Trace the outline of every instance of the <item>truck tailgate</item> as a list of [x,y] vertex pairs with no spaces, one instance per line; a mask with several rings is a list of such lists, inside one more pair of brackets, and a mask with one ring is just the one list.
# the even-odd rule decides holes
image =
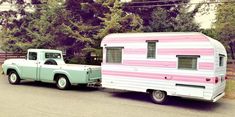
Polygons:
[[94,66],[96,67],[89,66],[89,71],[87,72],[88,74],[88,79],[89,81],[93,81],[99,79],[101,79],[101,67]]

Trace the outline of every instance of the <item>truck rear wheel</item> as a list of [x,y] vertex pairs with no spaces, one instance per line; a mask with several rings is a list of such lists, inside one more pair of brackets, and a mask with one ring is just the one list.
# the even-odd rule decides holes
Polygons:
[[63,75],[59,75],[61,76],[58,76],[57,81],[57,86],[60,90],[64,90],[69,88],[70,87],[70,83],[67,77]]
[[20,78],[17,72],[13,70],[9,72],[8,76],[8,80],[10,84],[19,84],[20,82]]
[[166,92],[158,90],[152,90],[150,93],[152,101],[157,104],[164,104],[166,102],[167,96]]

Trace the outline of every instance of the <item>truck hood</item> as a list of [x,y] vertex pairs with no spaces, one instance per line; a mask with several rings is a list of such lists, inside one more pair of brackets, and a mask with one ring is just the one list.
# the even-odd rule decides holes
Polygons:
[[9,59],[5,60],[3,64],[7,64],[18,63],[23,63],[27,60],[25,59]]

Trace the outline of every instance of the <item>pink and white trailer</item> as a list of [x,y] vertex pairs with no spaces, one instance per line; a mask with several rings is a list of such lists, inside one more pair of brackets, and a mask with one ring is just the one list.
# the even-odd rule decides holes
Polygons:
[[219,99],[224,96],[224,92],[226,83],[226,69],[227,55],[224,46],[219,42],[201,33],[193,32],[168,32],[164,33],[134,33],[110,34],[103,39],[101,45],[103,49],[102,78],[102,87],[109,88],[142,92],[147,92],[151,94],[151,97],[155,103],[164,103],[168,96],[175,96],[198,99],[211,101],[215,102]]

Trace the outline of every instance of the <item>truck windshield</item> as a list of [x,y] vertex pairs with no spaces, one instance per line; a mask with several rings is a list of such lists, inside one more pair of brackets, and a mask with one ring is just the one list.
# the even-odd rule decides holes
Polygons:
[[59,53],[45,53],[45,58],[59,59],[61,58],[61,54]]

